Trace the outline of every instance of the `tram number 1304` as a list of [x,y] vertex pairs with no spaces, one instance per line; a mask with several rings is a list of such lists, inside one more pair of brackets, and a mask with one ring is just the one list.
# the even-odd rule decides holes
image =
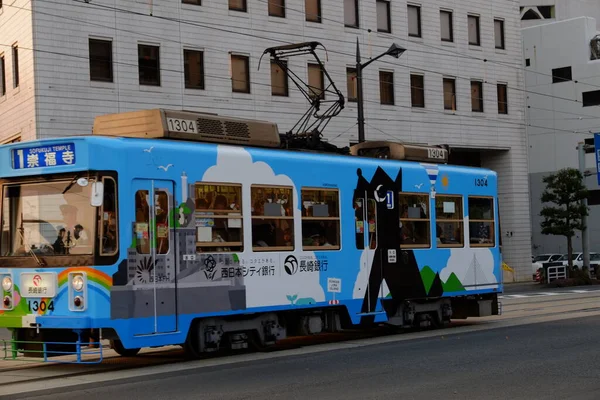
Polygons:
[[47,302],[44,300],[39,301],[35,300],[32,300],[28,301],[28,307],[30,312],[36,312],[40,311],[42,312],[49,311],[54,311],[54,305],[52,300],[51,300]]
[[167,126],[168,130],[172,132],[185,133],[197,133],[196,121],[177,118],[167,118]]

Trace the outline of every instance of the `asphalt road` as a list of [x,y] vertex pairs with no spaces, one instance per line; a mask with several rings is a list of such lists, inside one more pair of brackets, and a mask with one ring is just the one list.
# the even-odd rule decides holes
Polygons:
[[191,370],[186,372],[111,383],[95,388],[74,390],[66,388],[59,394],[30,397],[37,400],[74,399],[148,400],[159,399],[298,399],[509,399],[598,399],[600,391],[600,379],[598,338],[600,330],[600,317],[583,318],[527,325],[454,335],[447,331],[440,331],[440,335],[433,338],[412,340],[326,352]]

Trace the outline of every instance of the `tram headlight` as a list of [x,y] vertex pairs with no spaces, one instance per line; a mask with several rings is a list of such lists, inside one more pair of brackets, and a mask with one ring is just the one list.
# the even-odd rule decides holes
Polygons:
[[13,282],[11,277],[9,276],[5,276],[2,280],[2,286],[3,290],[8,292],[9,291],[11,290],[13,286]]
[[84,280],[82,276],[81,275],[77,275],[72,278],[72,286],[74,290],[78,292],[82,291],[82,290],[84,286]]

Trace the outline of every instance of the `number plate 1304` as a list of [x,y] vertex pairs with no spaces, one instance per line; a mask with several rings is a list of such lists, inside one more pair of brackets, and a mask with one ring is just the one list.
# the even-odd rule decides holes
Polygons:
[[197,133],[196,121],[177,118],[167,118],[167,127],[170,132],[189,133]]

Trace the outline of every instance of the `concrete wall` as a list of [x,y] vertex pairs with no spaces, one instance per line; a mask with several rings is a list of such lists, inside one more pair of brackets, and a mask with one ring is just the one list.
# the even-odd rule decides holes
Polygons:
[[554,18],[534,20],[522,20],[522,27],[528,27],[580,17],[592,17],[596,19],[600,19],[600,3],[596,0],[520,0],[520,4],[523,9],[521,13],[522,15],[530,8],[534,8],[540,6],[554,6]]
[[[530,67],[526,67],[525,82],[527,91],[529,152],[529,166],[531,189],[532,231],[533,253],[566,251],[566,238],[541,235],[539,212],[542,206],[540,197],[545,187],[542,182],[543,177],[553,172],[566,167],[578,168],[577,143],[593,136],[594,132],[600,132],[600,115],[598,106],[582,107],[582,92],[600,90],[600,60],[590,60],[590,51],[589,42],[596,34],[596,19],[581,17],[544,25],[523,29],[524,58],[530,60]],[[589,221],[591,250],[595,251],[600,250],[600,236],[595,233],[600,218],[600,214],[593,205]],[[572,66],[572,81],[552,83],[552,69]],[[598,189],[596,177],[586,178],[586,184],[591,191]],[[586,156],[586,168],[595,168],[595,160],[593,154]],[[580,242],[574,241],[575,249],[580,249]]]

